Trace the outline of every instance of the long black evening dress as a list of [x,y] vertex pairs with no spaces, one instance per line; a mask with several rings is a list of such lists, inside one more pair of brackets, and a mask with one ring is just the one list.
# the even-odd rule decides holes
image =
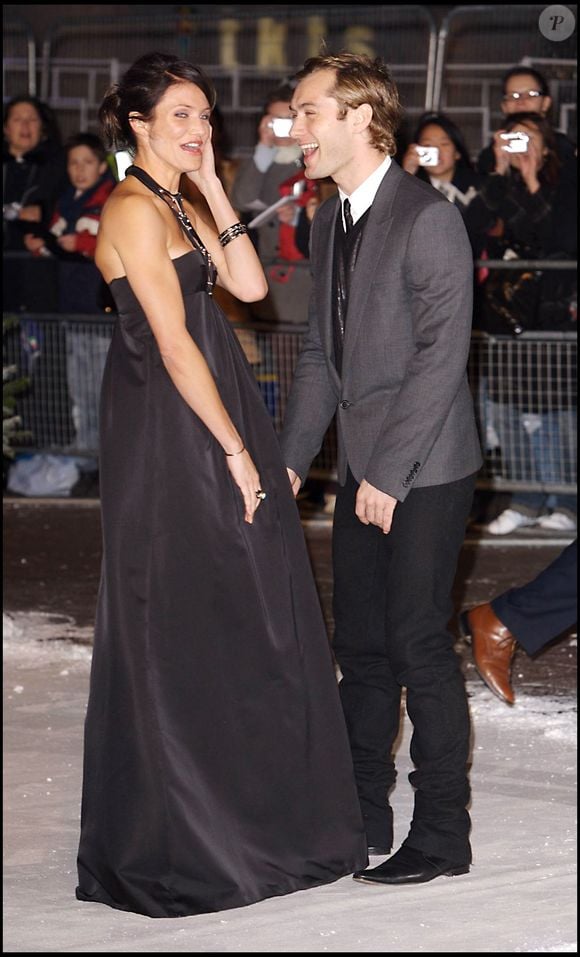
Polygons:
[[207,266],[201,253],[193,250],[174,260],[186,307],[187,328],[208,362],[224,403],[258,469],[267,496],[250,527],[244,520],[243,500],[230,475],[221,446],[179,394],[168,375],[143,310],[125,277],[110,284],[119,312],[102,386],[100,475],[104,549],[85,736],[78,898],[153,917],[177,917],[232,908],[335,880],[367,865],[366,843],[353,777],[350,753],[328,642],[297,510],[268,411],[232,328],[207,291]]

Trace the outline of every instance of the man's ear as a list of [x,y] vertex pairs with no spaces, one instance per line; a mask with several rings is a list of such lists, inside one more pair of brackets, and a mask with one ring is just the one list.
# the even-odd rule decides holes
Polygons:
[[373,113],[372,108],[369,103],[364,103],[354,109],[354,115],[353,124],[356,131],[361,132],[365,130],[369,125],[372,119]]

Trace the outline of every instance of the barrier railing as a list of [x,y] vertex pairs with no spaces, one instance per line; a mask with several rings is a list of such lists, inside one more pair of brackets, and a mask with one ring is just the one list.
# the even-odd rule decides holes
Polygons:
[[[57,112],[65,135],[77,131],[81,120],[86,128],[96,128],[96,114],[106,87],[139,56],[153,49],[163,49],[202,65],[216,84],[219,104],[237,157],[251,154],[264,101],[270,91],[303,65],[305,59],[318,53],[323,39],[329,50],[347,49],[384,57],[389,63],[411,116],[431,107],[436,47],[436,26],[429,8],[418,5],[362,5],[346,7],[276,5],[262,8],[226,7],[211,14],[193,13],[187,8],[123,16],[63,19],[42,44],[41,95]],[[96,94],[90,87],[97,80]]]
[[[576,35],[555,43],[539,29],[538,19],[546,8],[542,5],[492,4],[439,8],[416,5],[348,5],[343,7],[278,5],[264,9],[218,6],[212,16],[186,8],[163,12],[154,5],[130,16],[62,18],[42,42],[39,57],[39,95],[56,110],[64,137],[83,129],[97,129],[96,113],[104,91],[137,56],[160,46],[203,65],[214,80],[236,158],[250,154],[254,144],[256,127],[265,95],[319,49],[323,38],[329,50],[347,49],[382,56],[390,64],[409,120],[427,109],[442,109],[457,119],[474,159],[502,119],[500,104],[502,74],[516,63],[541,69],[550,84],[554,122],[574,140],[576,133]],[[36,93],[36,45],[27,23],[6,16],[4,32],[5,101],[16,92]]]
[[3,60],[2,77],[3,97],[4,103],[13,96],[25,93],[36,95],[36,46],[32,31],[27,21],[21,19],[7,18],[4,14],[3,21]]
[[504,119],[500,109],[502,75],[515,64],[536,67],[547,77],[555,109],[555,122],[574,139],[576,88],[577,52],[575,31],[567,38],[556,43],[539,28],[539,17],[546,9],[545,5],[519,4],[474,4],[450,8],[438,31],[436,65],[433,83],[433,108],[450,114],[461,128],[471,153],[475,157]]
[[[481,488],[540,490],[548,492],[570,492],[576,488],[576,373],[577,339],[574,333],[525,333],[518,337],[473,334],[468,370],[486,460],[478,479]],[[94,457],[98,454],[98,396],[104,363],[115,320],[110,315],[90,316],[22,313],[17,327],[4,336],[4,364],[15,365],[31,382],[28,391],[18,400],[17,411],[30,437],[18,444],[17,451],[41,451]],[[306,327],[302,325],[261,322],[234,326],[239,341],[252,367],[277,432],[281,428],[288,391]],[[331,427],[312,470],[314,475],[334,477],[336,468],[336,435]]]

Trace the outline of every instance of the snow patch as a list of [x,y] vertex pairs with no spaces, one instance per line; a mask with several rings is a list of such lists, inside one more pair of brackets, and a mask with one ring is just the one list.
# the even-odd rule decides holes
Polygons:
[[61,660],[63,657],[72,662],[91,662],[93,627],[79,627],[71,617],[39,612],[3,612],[3,650],[5,660],[17,660],[23,664],[32,660],[36,662]]

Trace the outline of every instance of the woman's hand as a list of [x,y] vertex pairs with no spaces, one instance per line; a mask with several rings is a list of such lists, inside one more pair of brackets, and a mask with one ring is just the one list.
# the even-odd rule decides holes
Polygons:
[[27,205],[20,209],[18,218],[23,221],[36,222],[40,222],[42,217],[42,211],[40,205]]
[[406,151],[402,160],[402,166],[404,170],[411,175],[415,175],[419,167],[419,156],[417,152],[417,144],[414,143],[409,145],[408,149]]
[[527,144],[528,148],[525,153],[517,154],[519,171],[530,193],[532,194],[538,191],[540,187],[538,175],[543,162],[543,159],[534,138],[530,136]]
[[493,137],[493,150],[495,158],[495,172],[504,176],[509,171],[510,165],[510,155],[505,151],[506,142],[501,139],[501,136],[506,130],[497,130]]
[[202,146],[201,155],[202,157],[201,164],[198,170],[186,173],[187,177],[199,190],[205,197],[209,186],[215,185],[216,181],[219,181],[215,167],[215,160],[212,142],[212,128],[210,124],[208,137]]
[[263,500],[255,494],[262,490],[258,472],[247,450],[242,452],[234,455],[228,455],[226,459],[229,470],[244,499],[245,511],[244,519],[247,523],[252,524],[254,515]]
[[291,468],[287,468],[288,477],[289,479],[294,497],[295,498],[300,490],[301,484],[301,480],[299,476]]

